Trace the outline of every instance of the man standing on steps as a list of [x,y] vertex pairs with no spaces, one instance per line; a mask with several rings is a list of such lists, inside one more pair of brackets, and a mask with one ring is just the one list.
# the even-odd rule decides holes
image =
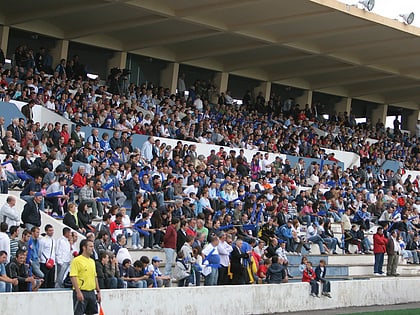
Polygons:
[[374,275],[377,276],[385,276],[384,272],[382,270],[384,259],[384,253],[385,255],[388,240],[385,236],[383,232],[383,228],[378,226],[376,234],[375,233],[373,237],[374,251],[374,260],[375,258],[374,267]]
[[398,232],[394,229],[391,233],[386,246],[386,250],[388,259],[387,264],[387,276],[400,276],[396,272],[398,264],[399,254],[400,250],[400,246],[398,240],[397,241],[398,236]]
[[179,223],[179,219],[177,218],[173,218],[170,225],[168,226],[163,240],[164,242],[164,250],[166,258],[165,272],[165,276],[170,276],[172,271],[172,266],[175,260],[176,249],[177,239],[177,228]]

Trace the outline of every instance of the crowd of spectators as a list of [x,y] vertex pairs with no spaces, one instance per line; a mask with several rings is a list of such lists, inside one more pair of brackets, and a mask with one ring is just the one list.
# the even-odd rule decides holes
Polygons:
[[[28,103],[21,110],[26,119],[14,119],[9,126],[0,116],[2,148],[5,158],[0,169],[1,193],[7,193],[9,188],[22,189],[21,198],[27,201],[21,217],[1,228],[10,233],[22,224],[33,243],[38,238],[41,221],[40,211],[49,211],[53,216],[63,218],[63,222],[73,230],[95,239],[95,257],[103,287],[136,287],[169,286],[173,277],[182,285],[199,285],[203,275],[206,285],[250,283],[269,280],[263,273],[273,260],[281,265],[280,277],[287,277],[287,255],[310,252],[316,244],[321,254],[339,254],[341,249],[350,254],[348,244],[357,244],[359,253],[369,253],[372,247],[365,236],[374,222],[388,229],[398,229],[404,242],[411,243],[418,233],[420,204],[419,177],[402,180],[404,169],[419,170],[419,137],[385,129],[382,123],[357,125],[351,113],[332,114],[327,121],[319,114],[316,105],[301,107],[292,100],[283,100],[273,94],[268,101],[260,93],[254,101],[247,91],[241,105],[236,104],[228,90],[213,101],[214,85],[198,81],[187,91],[181,75],[178,94],[170,94],[169,89],[155,86],[151,83],[137,86],[130,84],[125,92],[119,87],[120,94],[109,93],[107,86],[67,67],[64,59],[51,75],[27,62],[2,72],[3,99],[7,102],[14,99]],[[23,253],[31,264],[33,276],[23,277],[34,288],[64,286],[65,269],[75,250],[67,252],[65,261],[57,256],[59,244],[53,243],[53,228],[47,225],[38,251],[27,252],[23,244],[14,255],[5,255],[18,261]],[[333,154],[325,154],[325,148],[355,152],[361,156],[361,166],[342,170],[336,163],[326,165],[325,160],[338,162]],[[165,272],[159,270],[160,257],[146,258],[133,262],[127,249],[128,239],[132,249],[152,248],[166,252]],[[33,106],[44,106],[69,120],[69,124],[51,123],[40,126],[33,114]],[[197,152],[197,146],[186,141],[221,145],[233,148],[228,152],[222,147],[206,155]],[[14,197],[10,197],[0,212],[3,218],[16,213]],[[378,169],[387,160],[399,160],[401,168],[396,172]],[[299,161],[294,165],[278,156],[271,161],[268,152],[299,156]],[[133,134],[147,135],[148,139],[141,148],[132,147]],[[52,279],[53,272],[46,265],[49,257],[56,260],[60,278]],[[74,234],[70,229],[63,231],[64,242],[74,243]],[[331,227],[331,221],[342,223],[342,232],[336,236]],[[177,145],[172,147],[156,137],[178,139]],[[252,159],[247,159],[243,149],[255,150]],[[319,159],[307,167],[303,157]],[[91,127],[91,135],[81,132],[81,126]],[[99,127],[110,130],[99,136]],[[327,136],[320,136],[317,129],[327,132]],[[377,139],[377,143],[369,143],[368,138]],[[176,268],[172,273],[172,264],[176,260]]]

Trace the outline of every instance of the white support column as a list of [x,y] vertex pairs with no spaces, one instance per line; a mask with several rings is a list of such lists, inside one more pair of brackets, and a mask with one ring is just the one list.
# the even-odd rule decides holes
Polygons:
[[377,108],[372,110],[371,119],[372,125],[375,126],[379,119],[384,125],[386,124],[386,120],[388,109],[388,105],[386,104],[379,104]]
[[178,77],[179,75],[179,63],[169,63],[167,67],[161,71],[160,80],[160,85],[166,88],[170,88],[171,93],[174,94],[176,93]]
[[123,52],[119,51],[117,52],[115,52],[113,57],[110,59],[109,59],[107,64],[108,68],[108,73],[110,69],[117,67],[118,69],[122,69],[126,68],[127,56],[127,52]]
[[350,114],[352,101],[352,98],[343,98],[339,103],[335,104],[334,109],[335,110],[337,114],[341,112],[342,113],[347,112],[347,114]]
[[256,97],[258,96],[260,92],[262,92],[266,102],[268,102],[270,98],[271,92],[271,82],[267,81],[266,82],[262,82],[260,85],[255,88],[254,89],[254,97]]
[[294,100],[297,102],[295,103],[300,105],[299,109],[304,109],[307,103],[308,104],[310,108],[312,104],[313,91],[311,90],[305,90],[303,95],[300,97],[298,97]]
[[229,73],[225,72],[217,72],[215,75],[214,79],[214,83],[219,91],[219,93],[228,91],[228,87]]
[[418,138],[416,126],[420,119],[420,110],[414,110],[412,114],[407,117],[407,124],[406,128],[411,132],[411,135],[416,135]]
[[60,63],[61,59],[66,59],[67,61],[68,55],[69,41],[67,40],[57,40],[57,43],[55,47],[50,50],[50,53],[53,58],[53,69]]
[[3,51],[5,56],[7,55],[7,53],[9,34],[10,28],[7,26],[0,26],[0,47]]

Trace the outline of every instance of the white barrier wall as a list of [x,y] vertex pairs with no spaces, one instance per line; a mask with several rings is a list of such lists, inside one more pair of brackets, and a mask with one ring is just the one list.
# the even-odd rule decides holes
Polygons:
[[[74,123],[57,114],[40,105],[37,105],[33,107],[34,121],[39,121],[42,125],[45,123],[54,123],[58,121],[62,124],[66,123],[71,127]],[[360,166],[360,156],[354,153],[350,152],[335,150],[326,149],[326,153],[334,153],[337,160],[344,163],[344,169],[355,166]],[[198,154],[203,154],[207,157],[209,154],[211,149],[215,149],[217,153],[221,146],[217,145],[210,145],[185,141],[181,141],[184,143],[196,144]],[[177,139],[163,138],[159,138],[162,143],[171,144],[173,148],[178,141]],[[251,161],[253,155],[255,154],[256,150],[250,150],[244,149],[248,161]],[[276,156],[279,156],[285,159],[287,155],[270,153],[270,161],[274,161]],[[10,101],[13,103],[20,109],[27,103],[16,101]],[[234,148],[224,147],[225,151],[234,150],[239,153],[240,148]]]
[[[54,238],[57,239],[61,237],[63,228],[66,227],[61,220],[56,220],[56,219],[41,211],[41,222],[42,224],[40,228],[42,234],[44,232],[44,228],[46,224],[51,224],[54,228]],[[10,195],[14,196],[16,199],[16,203],[15,207],[20,216],[26,203],[26,202],[19,197],[21,191],[9,191],[9,194],[0,194],[0,207],[2,207],[6,202],[7,197]],[[85,238],[82,234],[78,233],[78,243]]]
[[[143,314],[163,314],[167,315],[190,314],[210,315],[219,314],[254,314],[283,313],[297,311],[330,309],[357,306],[386,305],[418,302],[418,291],[412,289],[418,287],[419,278],[412,278],[394,278],[347,281],[332,281],[331,286],[333,298],[314,298],[309,296],[310,291],[308,283],[297,283],[274,285],[225,286],[205,287],[193,287],[158,289],[142,289],[102,290],[104,314],[134,315]],[[72,299],[70,291],[64,292],[44,292],[30,293],[0,294],[1,315],[15,315],[18,309],[20,314],[31,314],[37,309],[36,305],[51,314],[72,315]]]
[[[42,126],[46,123],[52,123],[59,122],[62,124],[67,124],[71,127],[73,124],[72,122],[64,118],[63,116],[59,115],[52,111],[40,105],[35,105],[33,108],[33,113],[34,121],[39,122],[40,122],[41,126]],[[26,102],[14,101],[16,100],[11,100],[10,102],[15,104],[18,108],[20,111],[23,106],[27,104]],[[73,130],[70,127],[69,130]]]

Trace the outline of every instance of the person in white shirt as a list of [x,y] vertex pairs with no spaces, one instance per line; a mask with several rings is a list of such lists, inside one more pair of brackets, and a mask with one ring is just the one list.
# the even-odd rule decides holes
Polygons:
[[[38,255],[40,263],[40,268],[44,275],[44,282],[42,286],[44,288],[55,288],[55,273],[56,265],[55,267],[56,255],[56,246],[57,246],[56,242],[53,238],[54,233],[54,229],[52,225],[48,224],[45,227],[46,236],[39,240],[39,246]],[[51,259],[54,260],[54,264],[51,269],[47,266],[47,261]]]
[[72,245],[72,236],[71,229],[67,227],[63,227],[63,235],[58,239],[56,249],[57,276],[57,281],[55,287],[58,288],[64,288],[63,283],[66,276],[69,271],[70,263],[73,256]]
[[6,233],[8,229],[8,225],[4,222],[3,221],[0,225],[0,251],[5,251],[7,255],[7,264],[10,260],[10,239],[7,233]]
[[195,180],[193,185],[188,186],[184,189],[183,194],[184,196],[189,197],[190,195],[190,193],[194,193],[196,195],[198,194],[198,190],[199,184],[198,180]]
[[194,101],[194,105],[196,109],[200,112],[203,110],[203,101],[201,99],[200,95],[196,95],[196,99]]
[[8,227],[15,226],[19,226],[20,224],[20,216],[18,212],[15,208],[16,202],[16,200],[14,196],[8,196],[5,203],[0,210],[0,221],[3,222],[7,223]]
[[143,143],[141,150],[141,154],[144,158],[146,161],[150,162],[153,158],[153,152],[154,138],[151,136],[150,136],[147,141]]
[[217,245],[217,249],[219,253],[220,258],[220,262],[221,268],[220,266],[218,276],[218,280],[217,284],[220,285],[225,285],[229,284],[228,275],[228,269],[230,258],[230,254],[233,250],[232,245],[231,247],[232,240],[232,236],[223,232],[221,232],[219,236],[219,244]]

